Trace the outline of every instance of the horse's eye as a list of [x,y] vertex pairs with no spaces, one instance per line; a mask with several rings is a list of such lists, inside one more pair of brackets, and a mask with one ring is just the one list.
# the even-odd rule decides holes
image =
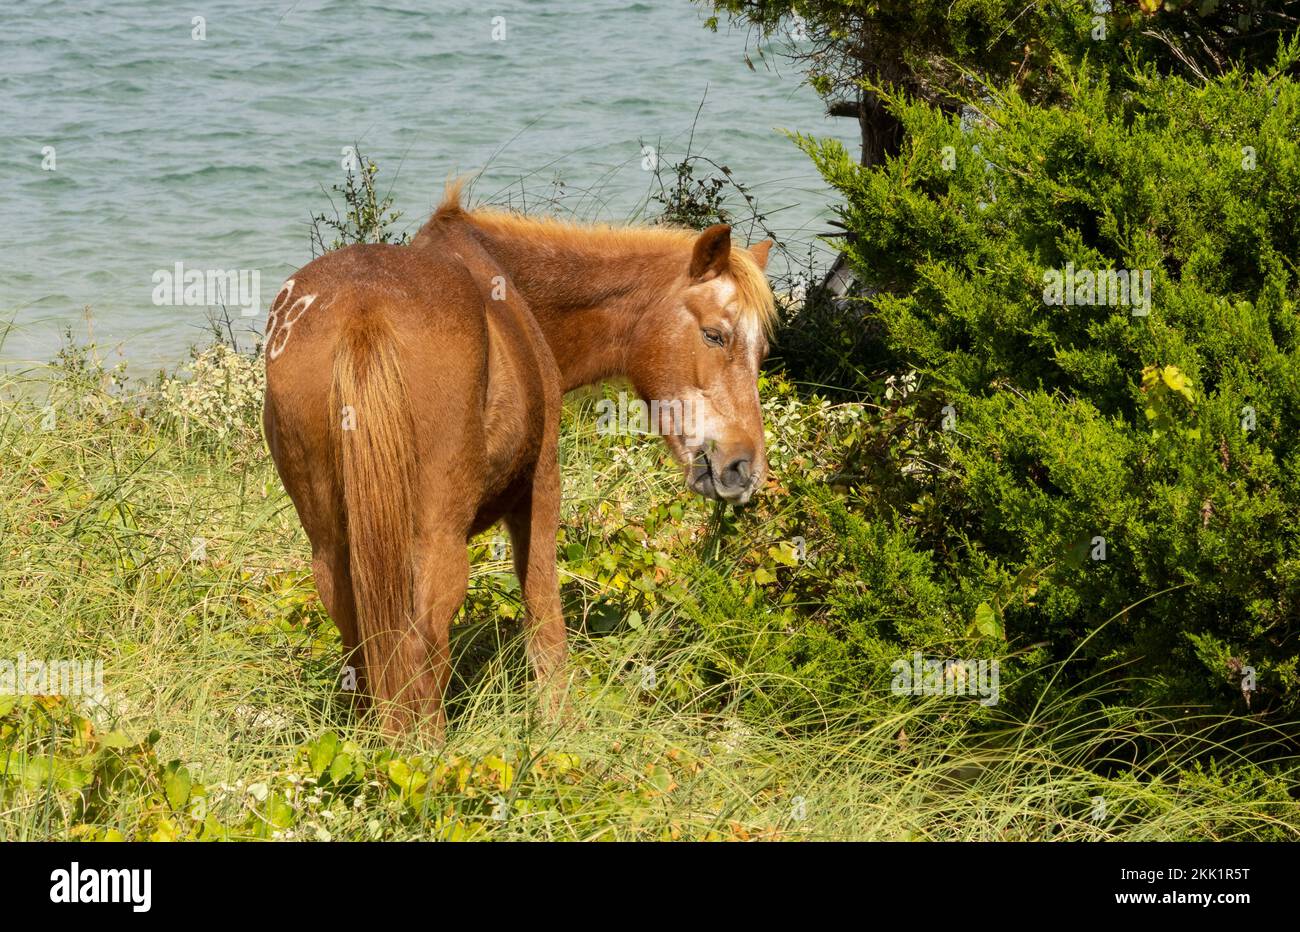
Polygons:
[[721,347],[725,345],[725,339],[722,333],[717,330],[710,328],[704,328],[702,332],[706,341],[717,346]]

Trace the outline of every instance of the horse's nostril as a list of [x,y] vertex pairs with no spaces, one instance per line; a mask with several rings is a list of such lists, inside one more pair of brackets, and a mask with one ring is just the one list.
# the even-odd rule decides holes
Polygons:
[[741,487],[747,485],[751,477],[751,461],[747,458],[742,458],[733,461],[726,467],[721,478],[724,484],[731,487]]

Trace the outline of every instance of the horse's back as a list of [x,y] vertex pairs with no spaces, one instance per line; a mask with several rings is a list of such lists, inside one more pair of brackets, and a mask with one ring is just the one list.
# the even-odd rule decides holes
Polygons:
[[403,402],[417,472],[415,484],[456,522],[472,521],[484,504],[505,495],[517,475],[530,467],[539,447],[543,421],[544,365],[517,313],[490,300],[491,283],[476,277],[457,254],[386,245],[358,245],[336,250],[309,263],[288,279],[271,305],[266,336],[267,387],[265,417],[268,440],[281,474],[311,535],[307,510],[332,511],[325,501],[339,502],[337,430],[367,413],[331,404],[340,356],[345,346],[390,341],[406,398]]
[[486,341],[483,303],[479,291],[464,265],[452,260],[428,261],[430,257],[416,257],[405,247],[370,244],[345,247],[317,258],[288,278],[270,308],[266,337],[268,379],[276,379],[282,357],[300,356],[294,373],[318,353],[330,353],[345,328],[359,324],[385,322],[413,338],[427,336],[470,356],[462,358],[467,367],[485,359]]

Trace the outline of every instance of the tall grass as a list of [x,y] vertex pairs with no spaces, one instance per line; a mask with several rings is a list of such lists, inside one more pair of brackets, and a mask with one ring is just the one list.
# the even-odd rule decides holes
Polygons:
[[[707,630],[669,608],[602,627],[602,584],[571,568],[564,579],[572,630],[572,684],[567,715],[558,723],[539,719],[519,645],[516,594],[499,553],[477,541],[470,598],[455,630],[456,676],[447,741],[440,747],[385,743],[340,686],[340,643],[312,588],[306,540],[248,419],[218,438],[159,402],[166,392],[111,390],[92,367],[66,366],[22,380],[10,376],[0,392],[0,644],[6,657],[102,660],[106,686],[103,698],[0,696],[0,838],[98,838],[939,839],[1078,839],[1295,838],[1300,823],[1293,800],[1295,761],[1281,754],[1268,776],[1213,744],[1214,721],[1169,728],[1150,710],[1098,713],[1097,695],[1051,694],[1030,716],[974,721],[969,706],[950,699],[920,699],[904,708],[866,690],[853,710],[791,716],[753,711],[775,683],[733,648],[753,633],[718,616]],[[668,572],[709,611],[708,573],[732,571],[734,555],[762,539],[757,523],[730,523],[727,547],[709,546],[711,510],[687,497],[654,440],[597,436],[589,394],[569,401],[564,432],[564,540],[619,553],[618,534],[641,510],[664,501],[681,504],[680,547]]]

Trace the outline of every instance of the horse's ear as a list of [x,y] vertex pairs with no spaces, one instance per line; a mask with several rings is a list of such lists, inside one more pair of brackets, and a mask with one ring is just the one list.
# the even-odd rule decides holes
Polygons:
[[731,245],[731,227],[726,224],[718,224],[708,228],[701,233],[694,244],[689,273],[692,280],[698,282],[706,281],[723,273],[729,268]]
[[771,248],[774,244],[773,240],[769,238],[748,248],[754,257],[760,269],[765,270],[768,260]]

